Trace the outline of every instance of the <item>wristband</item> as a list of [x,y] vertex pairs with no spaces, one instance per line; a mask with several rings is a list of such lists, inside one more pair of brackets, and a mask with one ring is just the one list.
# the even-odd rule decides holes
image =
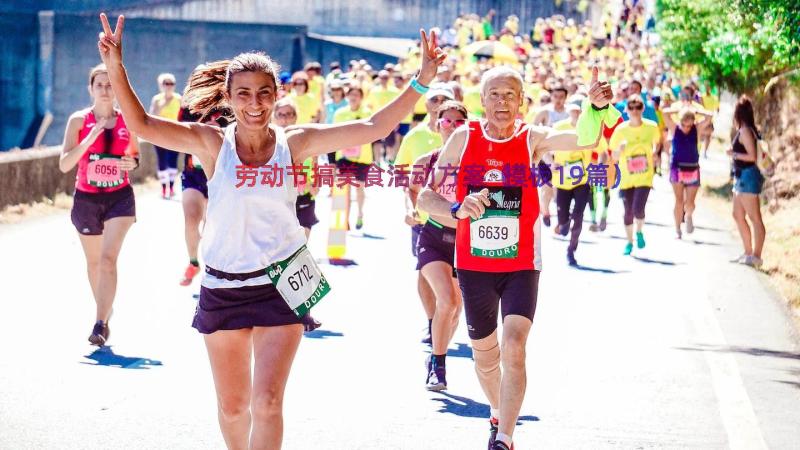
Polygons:
[[459,220],[457,216],[457,213],[461,206],[461,204],[462,203],[457,202],[453,203],[450,209],[450,213],[451,215],[454,219]]
[[422,95],[424,95],[428,92],[429,88],[428,86],[425,86],[419,83],[416,77],[411,80],[410,85],[416,92]]

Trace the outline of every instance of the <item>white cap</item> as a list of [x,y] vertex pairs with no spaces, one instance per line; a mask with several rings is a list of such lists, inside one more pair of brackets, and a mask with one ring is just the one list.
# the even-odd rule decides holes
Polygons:
[[452,87],[451,87],[446,83],[436,82],[438,83],[432,83],[429,89],[426,94],[426,99],[430,99],[439,96],[443,96],[452,101],[455,97]]

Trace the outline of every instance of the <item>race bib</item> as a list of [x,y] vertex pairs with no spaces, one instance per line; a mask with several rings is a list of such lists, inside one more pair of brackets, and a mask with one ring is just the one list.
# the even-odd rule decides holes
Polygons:
[[107,154],[93,153],[89,155],[89,162],[86,173],[88,183],[93,186],[104,188],[114,187],[122,184],[124,180],[123,171],[118,167],[122,156]]
[[678,171],[678,182],[690,184],[695,183],[699,181],[699,169],[684,170],[680,169]]
[[[489,187],[490,206],[486,208],[484,214],[477,220],[470,219],[470,253],[474,256],[490,258],[514,258],[518,257],[519,237],[519,219],[521,207],[522,191],[520,187]],[[470,193],[482,188],[471,188]]]
[[582,159],[576,161],[568,161],[565,167],[565,171],[564,175],[566,179],[567,178],[577,180],[582,180],[584,176],[585,172]]
[[648,161],[646,155],[635,155],[627,158],[627,164],[628,172],[632,174],[645,173],[648,169]]
[[343,156],[348,158],[349,159],[356,159],[360,157],[361,153],[361,146],[356,146],[352,147],[346,148],[342,150],[342,154]]
[[306,246],[304,244],[298,251],[288,258],[268,267],[267,274],[286,303],[298,317],[302,317],[325,296],[330,292],[330,286]]

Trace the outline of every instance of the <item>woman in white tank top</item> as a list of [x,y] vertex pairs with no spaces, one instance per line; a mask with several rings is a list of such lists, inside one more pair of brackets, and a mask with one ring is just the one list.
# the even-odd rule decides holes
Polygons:
[[[107,66],[112,85],[130,130],[155,145],[191,154],[200,161],[208,179],[209,197],[203,243],[206,272],[193,325],[204,335],[216,387],[220,427],[228,448],[281,448],[283,428],[282,409],[284,389],[303,330],[297,311],[290,308],[291,298],[281,288],[284,278],[283,265],[304,251],[305,237],[295,215],[295,190],[289,186],[262,184],[262,176],[267,167],[284,169],[330,151],[369,143],[385,137],[412,110],[420,95],[433,80],[445,54],[437,47],[435,35],[421,32],[422,65],[419,75],[401,95],[367,119],[335,124],[309,124],[287,128],[285,133],[270,123],[271,112],[277,98],[276,65],[267,55],[254,53],[241,54],[232,60],[210,63],[192,73],[184,98],[192,111],[204,115],[216,107],[228,106],[235,117],[235,123],[224,130],[204,123],[177,122],[147,114],[130,86],[122,61],[122,33],[124,18],[120,17],[113,33],[104,13],[101,17],[103,28],[98,45],[101,57]],[[251,353],[254,357],[254,368],[251,372]]]

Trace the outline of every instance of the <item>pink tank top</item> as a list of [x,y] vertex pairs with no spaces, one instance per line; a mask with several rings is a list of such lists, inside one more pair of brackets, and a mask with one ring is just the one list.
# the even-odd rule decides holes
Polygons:
[[[131,137],[121,114],[116,110],[117,118],[114,129],[105,129],[90,146],[88,150],[79,161],[76,179],[76,190],[91,193],[103,193],[112,192],[124,188],[130,184],[127,172],[120,170],[119,163],[121,157],[127,155]],[[83,125],[79,132],[78,142],[82,141],[91,131],[97,122],[93,113],[90,108],[85,114]]]

